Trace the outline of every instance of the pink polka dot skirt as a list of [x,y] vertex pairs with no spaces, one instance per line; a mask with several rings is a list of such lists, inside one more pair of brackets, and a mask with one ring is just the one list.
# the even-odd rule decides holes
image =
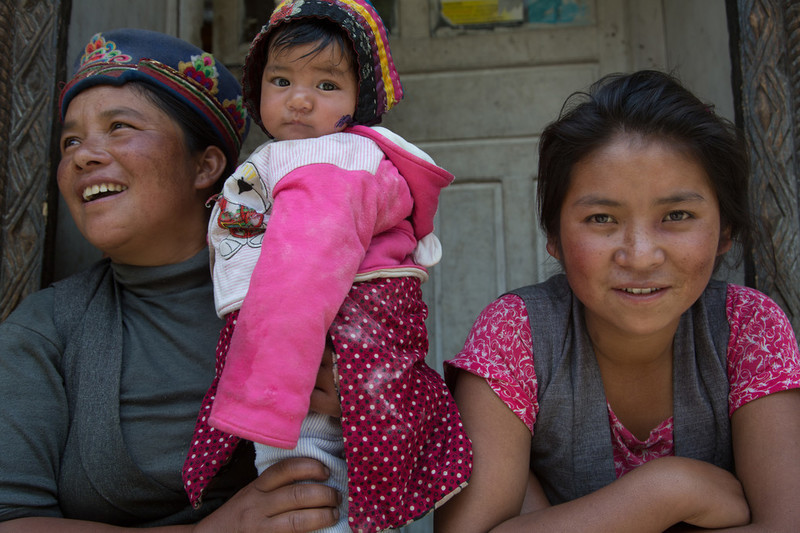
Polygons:
[[355,284],[342,306],[330,331],[337,359],[345,452],[348,468],[350,526],[355,531],[376,531],[399,527],[421,517],[467,483],[471,470],[471,444],[465,433],[455,404],[440,375],[425,363],[428,344],[425,323],[427,309],[421,297],[420,282],[415,278],[383,278]]
[[[374,532],[400,527],[422,517],[465,486],[471,473],[472,461],[471,443],[465,433],[455,404],[441,376],[424,362],[428,347],[425,319],[427,315],[418,278],[378,278],[354,284],[329,330],[335,353],[342,413],[341,419],[348,472],[349,508],[348,512],[351,529],[357,532]],[[207,421],[237,315],[233,312],[221,334],[217,350],[217,375],[201,407],[194,438],[183,471],[185,488],[193,504],[197,507],[208,483],[233,454],[238,438],[209,427]]]
[[227,315],[227,321],[221,332],[216,351],[215,377],[202,402],[189,451],[182,470],[182,476],[184,487],[193,507],[199,508],[201,504],[201,498],[208,485],[219,471],[231,458],[241,438],[213,428],[208,424],[207,420],[212,408],[219,380],[223,370],[230,342],[238,315],[238,310]]

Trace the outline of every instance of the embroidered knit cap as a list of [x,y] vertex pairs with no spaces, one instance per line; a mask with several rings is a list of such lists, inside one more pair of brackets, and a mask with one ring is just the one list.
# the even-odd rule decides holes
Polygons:
[[249,120],[243,105],[241,86],[236,78],[210,54],[178,38],[156,32],[138,29],[117,29],[95,34],[86,45],[75,63],[73,76],[62,89],[60,97],[60,114],[62,122],[70,102],[81,91],[97,85],[120,86],[131,81],[144,82],[157,91],[163,91],[177,98],[202,118],[221,141],[229,161],[237,162],[240,148],[249,128]]
[[327,19],[340,26],[352,42],[358,65],[358,93],[353,124],[370,125],[379,123],[382,115],[402,99],[403,92],[399,77],[392,59],[385,26],[377,12],[368,0],[284,0],[275,9],[267,22],[252,42],[243,69],[243,83],[245,104],[254,122],[264,129],[260,114],[260,107],[262,76],[267,57],[267,45],[273,29],[284,23],[305,18]]

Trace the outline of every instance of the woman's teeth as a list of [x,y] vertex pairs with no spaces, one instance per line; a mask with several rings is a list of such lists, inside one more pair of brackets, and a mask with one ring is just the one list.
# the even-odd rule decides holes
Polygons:
[[105,195],[121,192],[127,189],[127,186],[116,184],[98,184],[87,187],[82,194],[84,201],[91,201],[99,198]]

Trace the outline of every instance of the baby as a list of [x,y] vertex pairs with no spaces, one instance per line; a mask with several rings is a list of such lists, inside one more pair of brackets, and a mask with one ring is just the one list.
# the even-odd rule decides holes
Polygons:
[[[385,27],[367,0],[297,0],[281,2],[252,44],[244,68],[245,103],[254,120],[274,139],[258,148],[226,182],[216,202],[209,226],[217,312],[227,320],[218,345],[217,377],[207,394],[184,470],[185,489],[198,506],[204,489],[232,453],[240,437],[254,441],[259,473],[284,457],[301,455],[321,459],[332,471],[330,483],[344,494],[339,523],[333,531],[376,531],[403,526],[427,513],[465,486],[471,471],[471,445],[462,428],[457,409],[440,376],[424,362],[428,344],[420,286],[442,251],[432,231],[439,193],[454,179],[425,153],[385,128],[372,127],[403,95],[391,57]],[[309,403],[326,341],[332,343],[342,414],[340,419],[309,411]]]

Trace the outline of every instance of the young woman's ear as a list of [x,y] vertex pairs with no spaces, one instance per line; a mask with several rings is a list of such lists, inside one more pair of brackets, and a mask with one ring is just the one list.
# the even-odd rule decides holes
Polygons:
[[717,252],[717,257],[721,256],[730,250],[732,246],[733,242],[731,236],[731,229],[729,226],[721,230],[719,242]]
[[548,236],[547,240],[546,249],[547,253],[560,262],[561,258],[560,248],[557,237],[552,236]]
[[213,186],[220,178],[226,166],[227,162],[226,156],[220,148],[212,145],[207,147],[197,158],[197,173],[195,179],[195,188],[199,190],[203,190]]

